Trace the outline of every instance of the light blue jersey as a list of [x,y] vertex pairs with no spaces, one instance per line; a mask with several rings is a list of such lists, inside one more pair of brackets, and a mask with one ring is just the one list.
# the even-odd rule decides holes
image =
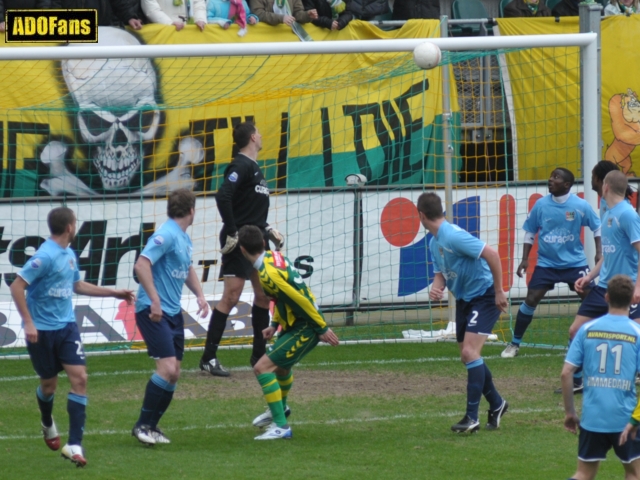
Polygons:
[[[141,255],[149,259],[152,265],[152,269],[154,284],[160,298],[162,311],[169,315],[175,315],[181,311],[181,304],[182,288],[188,276],[191,264],[192,248],[192,243],[189,237],[174,220],[169,219],[150,237]],[[136,306],[136,313],[151,305],[151,301],[141,284],[138,291]]]
[[493,278],[488,265],[480,256],[486,244],[466,231],[445,221],[440,226],[437,236],[432,238],[429,245],[429,251],[433,260],[435,272],[443,275],[446,280],[447,287],[453,294],[457,300],[469,301],[485,293],[487,289],[493,285]]
[[601,268],[598,286],[607,289],[608,279],[617,274],[623,274],[628,276],[635,282],[637,277],[638,259],[638,254],[633,244],[640,241],[640,218],[634,209],[628,202],[623,201],[607,210],[602,220],[602,251],[604,260]]
[[75,317],[71,300],[73,295],[74,283],[80,280],[76,256],[73,250],[69,246],[65,249],[49,238],[40,247],[35,254],[17,274],[28,283],[26,300],[28,309],[37,330],[58,330],[75,321]]
[[[600,215],[600,219],[603,219],[604,215],[608,210],[608,208],[606,202],[603,197],[600,200],[600,206],[599,211]],[[626,197],[624,201],[630,205],[631,205],[631,201],[627,198]]]
[[635,382],[636,374],[640,369],[640,326],[627,317],[607,314],[582,326],[571,343],[565,362],[583,368],[584,388],[580,427],[590,431],[605,433],[621,432],[625,427],[636,405],[636,395]]
[[581,228],[586,225],[594,232],[600,228],[600,221],[596,213],[587,202],[574,194],[570,194],[567,200],[563,203],[554,202],[551,193],[536,202],[523,226],[524,231],[534,234],[538,233],[538,258],[537,265],[543,267],[561,269],[580,267],[588,264],[580,237]]

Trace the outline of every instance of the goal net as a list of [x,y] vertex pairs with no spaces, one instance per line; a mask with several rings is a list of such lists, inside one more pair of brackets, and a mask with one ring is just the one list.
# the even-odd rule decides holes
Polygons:
[[[428,287],[434,276],[427,247],[430,236],[424,234],[414,204],[421,192],[435,190],[446,201],[453,221],[500,251],[504,284],[515,310],[526,294],[526,282],[515,275],[522,248],[521,226],[535,199],[547,193],[545,181],[553,168],[563,166],[584,177],[580,155],[580,46],[593,42],[578,34],[549,43],[547,48],[525,48],[518,38],[486,39],[491,44],[478,51],[475,39],[441,39],[438,21],[409,23],[403,30],[414,39],[288,44],[189,45],[189,57],[175,45],[149,47],[158,31],[152,25],[138,37],[119,29],[100,29],[100,45],[31,49],[33,60],[11,60],[15,48],[0,48],[0,356],[25,353],[25,342],[20,320],[8,288],[19,270],[48,236],[46,214],[55,206],[66,205],[77,211],[78,233],[73,245],[84,280],[98,285],[137,289],[132,267],[146,241],[166,217],[166,194],[182,186],[197,191],[196,220],[189,232],[194,244],[193,263],[212,307],[221,297],[219,234],[221,224],[214,195],[235,152],[231,132],[235,124],[252,119],[264,137],[258,162],[272,194],[269,222],[286,235],[286,254],[316,295],[328,321],[344,340],[367,341],[433,340],[453,337],[449,304],[429,302]],[[87,350],[107,351],[145,348],[134,319],[134,309],[117,300],[74,297],[76,319]],[[560,287],[539,310],[540,320],[524,342],[562,346],[576,295]],[[223,343],[250,344],[252,293],[248,287],[230,316]],[[209,319],[197,318],[195,298],[185,289],[182,303],[187,343],[192,347],[203,346]],[[428,38],[440,44],[444,53],[440,68],[420,70],[412,60],[412,48]],[[503,342],[511,336],[511,312],[496,325],[496,338]],[[362,184],[346,181],[353,174],[361,174]],[[371,27],[358,27],[363,39]],[[543,78],[554,76],[553,89]]]

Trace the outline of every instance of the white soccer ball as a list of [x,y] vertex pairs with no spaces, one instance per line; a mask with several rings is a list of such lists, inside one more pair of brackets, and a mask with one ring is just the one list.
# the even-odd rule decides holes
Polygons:
[[425,42],[416,47],[413,52],[413,57],[416,64],[423,69],[433,69],[441,62],[441,52],[438,46],[429,42]]

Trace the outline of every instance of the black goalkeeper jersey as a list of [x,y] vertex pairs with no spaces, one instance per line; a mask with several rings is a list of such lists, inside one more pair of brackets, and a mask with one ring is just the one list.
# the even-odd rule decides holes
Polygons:
[[267,221],[269,205],[269,189],[266,181],[257,163],[243,154],[237,154],[233,161],[225,169],[223,182],[216,194],[216,202],[224,225],[220,234],[222,245],[227,235],[234,235],[243,225],[253,225],[258,227],[264,232],[267,225]]

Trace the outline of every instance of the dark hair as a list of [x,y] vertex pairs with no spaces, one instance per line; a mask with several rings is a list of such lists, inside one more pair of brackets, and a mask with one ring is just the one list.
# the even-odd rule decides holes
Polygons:
[[608,286],[607,291],[609,299],[609,306],[615,308],[627,308],[631,305],[634,289],[634,283],[629,276],[618,274],[611,278],[608,282]]
[[[604,181],[604,179],[609,172],[614,171],[619,171],[620,169],[616,163],[607,160],[603,160],[598,162],[592,171],[592,174],[596,176],[600,181]],[[625,198],[629,199],[633,193],[632,187],[628,185],[625,194]]]
[[245,249],[248,254],[253,255],[260,254],[265,250],[264,237],[262,232],[258,227],[251,225],[245,225],[239,229],[239,235],[238,240],[240,245]]
[[570,187],[574,186],[575,181],[575,177],[573,173],[569,170],[565,168],[559,167],[554,170],[562,173],[562,176],[565,181],[566,182],[570,183]]
[[68,225],[73,224],[76,220],[74,211],[67,207],[57,207],[50,211],[47,218],[48,227],[52,235],[62,235],[65,231]]
[[168,197],[167,212],[168,217],[172,219],[186,217],[190,212],[192,208],[195,208],[196,198],[195,194],[190,190],[183,188],[171,192]]
[[418,211],[423,213],[429,220],[435,220],[443,217],[444,215],[441,199],[437,194],[431,192],[429,193],[424,193],[420,195],[417,201],[417,207]]
[[606,176],[603,183],[608,185],[613,193],[620,196],[626,195],[628,187],[628,180],[626,176],[623,172],[619,171],[610,171]]
[[255,124],[251,121],[246,121],[236,125],[233,130],[233,139],[238,148],[241,149],[245,147],[250,143],[251,137],[256,131]]

